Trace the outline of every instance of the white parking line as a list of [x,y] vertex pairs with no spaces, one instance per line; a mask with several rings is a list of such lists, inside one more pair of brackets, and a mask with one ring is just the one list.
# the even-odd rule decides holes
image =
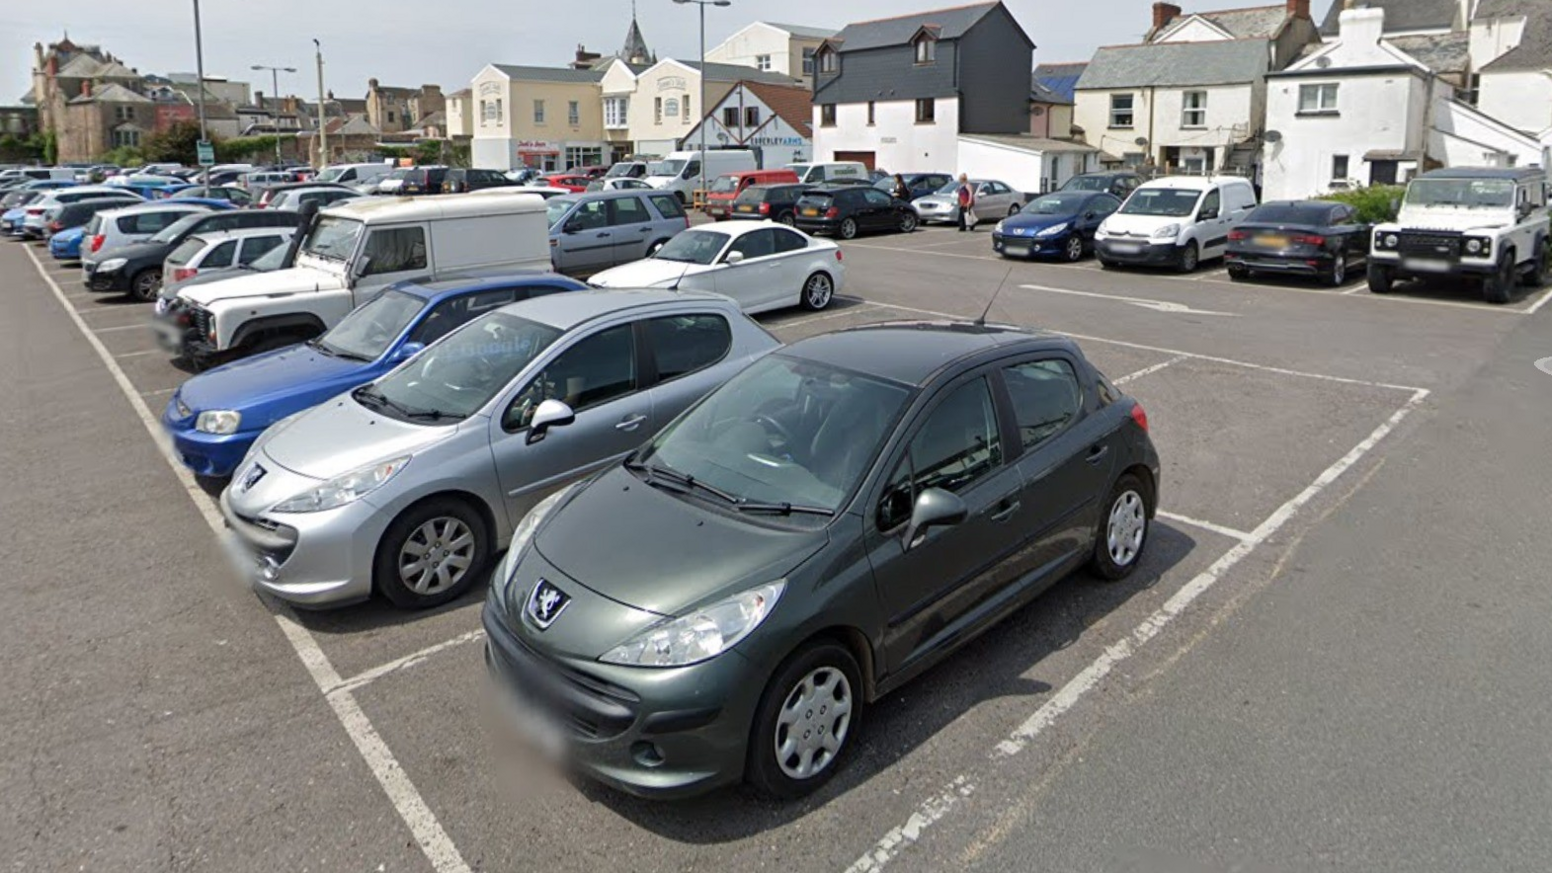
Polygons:
[[146,325],[139,323],[128,325],[94,329],[94,333],[100,334],[109,332],[140,329],[143,330],[147,329]]
[[868,302],[862,302],[837,311],[793,319],[792,320],[766,325],[767,329],[774,331],[820,321],[841,317],[870,308],[877,308],[879,304]]
[[[1092,690],[1121,663],[1126,661],[1250,553],[1281,529],[1293,516],[1366,455],[1430,394],[1426,389],[1417,389],[1409,400],[1348,453],[1321,473],[1312,483],[1273,512],[1269,517],[1177,592],[1126,636],[1115,642],[1024,721],[990,752],[993,769],[999,768],[998,760],[1017,755]],[[976,789],[966,774],[960,774],[942,791],[922,802],[903,825],[890,829],[874,846],[847,868],[847,873],[870,873],[882,867],[918,841],[925,830],[945,818],[953,808],[964,805]]]
[[1188,360],[1190,356],[1181,354],[1157,364],[1146,367],[1113,380],[1113,384],[1119,387],[1142,377],[1153,374],[1182,361]]
[[1156,516],[1174,522],[1203,529],[1233,539],[1244,541],[1251,537],[1250,533],[1211,522],[1160,510],[1156,510]]
[[483,639],[486,633],[481,629],[466,633],[370,669],[348,679],[341,680],[338,685],[326,691],[329,695],[351,692],[389,674],[414,666],[440,652],[466,643]]
[[[411,833],[437,873],[470,873],[470,868],[386,744],[348,691],[329,695],[328,690],[341,685],[341,678],[313,636],[298,623],[289,607],[265,600],[277,623]],[[213,533],[220,539],[225,533],[224,519],[187,469],[173,457],[170,443],[156,418],[101,340],[90,330],[78,311],[74,308],[34,254],[28,251],[36,270],[103,363]]]
[[117,360],[139,357],[157,353],[162,350],[156,348],[148,349],[114,355],[113,357]]
[[1541,297],[1525,311],[1525,314],[1530,315],[1535,313],[1543,307],[1552,297],[1552,287],[1543,292]]
[[1112,300],[1161,312],[1175,314],[1211,315],[1229,317],[1240,317],[1240,313],[1235,313],[1197,309],[1185,304],[1148,298],[1142,298],[1098,292],[1076,290],[1029,284],[1018,285],[1021,289],[1068,295]]

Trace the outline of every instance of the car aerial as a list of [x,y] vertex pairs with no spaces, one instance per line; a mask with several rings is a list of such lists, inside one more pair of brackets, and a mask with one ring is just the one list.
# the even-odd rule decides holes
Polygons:
[[46,224],[45,215],[51,208],[88,199],[117,199],[122,207],[145,202],[143,198],[129,191],[105,186],[76,186],[71,188],[49,191],[25,206],[22,220],[14,230],[24,239],[39,239],[44,237]]
[[714,179],[704,198],[704,212],[718,222],[731,216],[733,204],[739,194],[751,186],[798,182],[797,174],[791,169],[774,170],[749,170],[723,174]]
[[[909,199],[913,201],[937,192],[954,181],[954,177],[946,173],[902,173],[902,177],[909,193]],[[874,186],[888,193],[895,194],[896,181],[893,175],[888,175],[873,182]]]
[[1122,205],[1121,201],[1109,193],[1079,190],[1041,195],[1023,206],[1013,215],[997,223],[993,232],[993,250],[1006,257],[1057,257],[1070,262],[1079,261],[1092,247],[1094,234],[1101,222]]
[[867,185],[828,185],[809,189],[801,195],[796,205],[795,226],[806,233],[834,235],[849,240],[864,232],[914,232],[920,219],[912,204]]
[[712,291],[731,298],[748,314],[796,306],[816,311],[827,307],[844,284],[845,273],[841,250],[834,242],[812,237],[774,222],[742,222],[714,228],[695,228],[679,233],[653,255],[645,259],[596,274],[588,282],[596,288],[652,287]]
[[552,265],[559,272],[588,273],[644,258],[689,226],[688,216],[673,194],[654,189],[649,191],[621,191],[586,193],[554,197],[545,201]]
[[[1023,196],[1004,183],[996,180],[970,179],[967,183],[974,193],[973,211],[978,222],[995,221],[1015,213],[1024,201]],[[924,222],[958,223],[960,210],[958,198],[960,182],[952,180],[935,192],[915,199],[912,204]]]
[[511,303],[550,293],[583,290],[587,287],[567,277],[531,271],[507,275],[424,283],[406,282],[393,286],[356,309],[329,331],[303,345],[297,345],[227,364],[190,378],[172,395],[161,419],[172,440],[177,457],[196,475],[209,478],[228,478],[262,431],[269,425],[378,378],[467,321]]
[[216,210],[204,204],[167,201],[148,203],[99,212],[90,219],[86,225],[83,258],[88,259],[101,259],[113,250],[130,244],[144,241],[185,217],[196,214],[206,214]]
[[315,608],[360,601],[375,592],[402,608],[423,608],[445,603],[488,576],[488,559],[505,545],[521,517],[549,493],[628,454],[659,426],[779,343],[723,296],[672,291],[579,292],[548,295],[513,304],[468,323],[376,381],[272,426],[257,439],[220,498],[222,510],[246,556],[245,568],[257,587],[287,601]]
[[1171,266],[1182,272],[1193,272],[1201,261],[1221,257],[1226,251],[1230,232],[1256,205],[1255,192],[1248,180],[1240,177],[1177,176],[1156,179],[1138,186],[1117,211],[1104,221],[1095,233],[1096,255],[1102,268],[1111,269],[1122,265]]
[[[940,322],[881,324],[808,338],[756,361],[621,463],[535,507],[519,526],[492,580],[483,614],[489,667],[498,687],[569,740],[568,760],[585,774],[633,794],[664,796],[693,794],[742,780],[778,799],[806,795],[831,778],[854,744],[867,705],[889,694],[1084,564],[1105,579],[1123,579],[1142,561],[1156,504],[1160,465],[1140,406],[1096,372],[1070,338],[990,325]],[[609,531],[610,549],[597,548],[599,531]]]
[[797,200],[814,186],[804,184],[752,185],[741,191],[735,199],[729,217],[733,219],[754,220],[771,220],[790,226],[795,225]]
[[340,185],[308,183],[298,183],[298,187],[288,187],[275,193],[263,207],[285,211],[300,212],[307,204],[312,203],[320,208],[362,197],[359,193],[348,187]]
[[218,270],[251,263],[272,250],[288,244],[294,234],[294,228],[261,227],[199,233],[189,236],[168,254],[163,265],[163,275],[166,281],[179,282],[192,278],[205,271]]
[[1330,285],[1340,286],[1346,283],[1349,268],[1364,262],[1369,246],[1370,226],[1359,221],[1355,208],[1346,204],[1315,200],[1311,201],[1275,201],[1263,203],[1250,212],[1242,223],[1229,232],[1225,261],[1230,279],[1245,280],[1259,273],[1313,276]]
[[[294,213],[265,210],[216,210],[184,217],[165,227],[145,241],[121,246],[108,251],[99,259],[95,253],[82,262],[83,284],[92,292],[126,294],[141,302],[152,302],[157,298],[162,282],[162,266],[168,255],[190,236],[205,232],[257,227],[294,228],[300,223],[300,216]],[[101,213],[98,218],[114,213]]]
[[1123,200],[1142,182],[1141,176],[1134,172],[1119,171],[1115,172],[1088,173],[1072,176],[1061,186],[1060,191],[1084,191],[1108,193],[1117,198]]
[[1482,298],[1497,305],[1511,301],[1515,286],[1540,287],[1547,282],[1550,238],[1548,180],[1543,167],[1519,168],[1454,168],[1431,170],[1410,180],[1395,220],[1374,226],[1366,279],[1371,293],[1388,294],[1397,279],[1428,277],[1465,279],[1478,286]]
[[543,176],[542,181],[550,187],[556,187],[565,189],[573,193],[581,193],[585,192],[592,179],[586,176],[578,174],[568,174],[562,173]]
[[395,169],[380,181],[376,189],[376,194],[395,196],[413,196],[441,193],[443,180],[448,169],[443,165],[408,167]]
[[507,178],[502,172],[494,170],[453,168],[447,170],[443,178],[440,190],[444,193],[463,193],[497,187],[508,187],[518,184]]

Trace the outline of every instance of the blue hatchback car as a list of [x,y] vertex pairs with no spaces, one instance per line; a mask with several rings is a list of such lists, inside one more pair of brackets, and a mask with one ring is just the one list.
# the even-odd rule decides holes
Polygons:
[[993,233],[993,250],[1006,257],[1056,257],[1070,262],[1081,260],[1084,254],[1092,250],[1095,230],[1106,218],[1120,207],[1122,201],[1108,193],[1087,191],[1062,191],[1039,196],[1027,203],[1017,212],[997,224]]
[[49,238],[49,252],[57,260],[80,260],[82,243],[84,236],[85,226],[65,229]]
[[271,424],[380,377],[455,328],[488,311],[519,301],[551,293],[586,290],[586,285],[560,275],[533,271],[497,276],[424,283],[405,282],[392,286],[350,313],[325,334],[306,343],[230,363],[189,379],[172,396],[161,418],[181,461],[197,475],[212,478],[229,478],[259,434]]

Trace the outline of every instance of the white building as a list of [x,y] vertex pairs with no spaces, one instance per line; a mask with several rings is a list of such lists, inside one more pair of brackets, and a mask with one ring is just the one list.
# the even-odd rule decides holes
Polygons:
[[[612,147],[617,153],[627,142],[636,155],[661,156],[674,151],[703,115],[702,96],[702,68],[699,62],[664,59],[641,70],[618,60],[611,62],[600,76],[603,120]],[[791,86],[794,82],[784,74],[761,72],[748,67],[708,62],[705,67],[704,97],[708,105],[719,105],[737,83],[745,80]]]
[[708,148],[746,148],[755,152],[760,167],[769,169],[812,160],[811,93],[807,88],[746,81],[736,84],[681,141],[680,148],[684,150],[698,149],[703,126]]
[[788,77],[806,86],[812,84],[814,56],[818,46],[835,32],[825,29],[764,22],[755,22],[739,30],[706,53],[706,61],[713,63],[743,66]]

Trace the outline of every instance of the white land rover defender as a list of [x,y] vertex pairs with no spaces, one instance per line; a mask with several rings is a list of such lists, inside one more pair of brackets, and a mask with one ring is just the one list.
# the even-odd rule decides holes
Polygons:
[[1396,221],[1374,227],[1367,276],[1372,293],[1387,294],[1397,279],[1437,276],[1463,277],[1479,282],[1483,298],[1494,303],[1509,303],[1516,283],[1537,288],[1547,280],[1549,231],[1548,178],[1542,168],[1454,168],[1429,171],[1413,179],[1409,184]]

